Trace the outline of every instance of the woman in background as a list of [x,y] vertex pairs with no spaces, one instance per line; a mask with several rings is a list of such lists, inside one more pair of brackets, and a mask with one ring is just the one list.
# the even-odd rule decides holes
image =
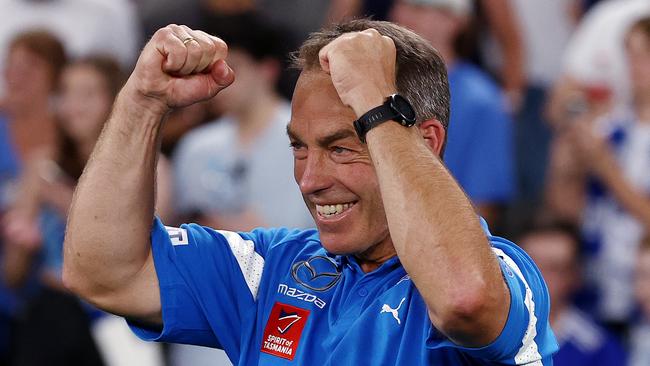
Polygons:
[[[56,120],[58,139],[54,148],[45,148],[32,154],[24,168],[16,198],[3,220],[3,230],[5,245],[2,260],[5,285],[14,288],[20,288],[31,274],[35,274],[42,285],[37,294],[29,303],[13,338],[12,357],[15,364],[26,365],[39,364],[94,365],[100,362],[93,340],[89,332],[89,318],[77,300],[64,292],[61,282],[62,248],[67,213],[76,184],[105,123],[109,116],[113,102],[125,79],[124,75],[115,60],[97,56],[79,60],[66,66],[61,76],[61,91]],[[157,215],[169,219],[170,203],[169,171],[165,160],[161,159],[158,166]]]

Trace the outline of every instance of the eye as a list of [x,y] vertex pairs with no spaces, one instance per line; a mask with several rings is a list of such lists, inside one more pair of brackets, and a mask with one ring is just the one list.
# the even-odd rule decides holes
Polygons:
[[334,146],[333,148],[332,146],[332,151],[336,154],[344,154],[348,152],[350,152],[350,150],[339,146]]
[[305,145],[297,141],[291,141],[290,146],[294,155],[294,158],[298,159],[302,159],[306,158],[307,154],[306,148]]
[[333,146],[329,148],[330,152],[330,153],[333,160],[340,163],[345,163],[351,161],[355,156],[355,154],[353,150],[344,147],[338,146]]

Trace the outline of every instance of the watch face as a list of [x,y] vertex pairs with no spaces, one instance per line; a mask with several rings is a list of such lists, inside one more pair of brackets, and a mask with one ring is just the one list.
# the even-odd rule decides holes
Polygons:
[[397,94],[392,96],[392,107],[400,114],[404,121],[406,126],[410,126],[416,123],[416,115],[414,110],[409,102],[403,97]]

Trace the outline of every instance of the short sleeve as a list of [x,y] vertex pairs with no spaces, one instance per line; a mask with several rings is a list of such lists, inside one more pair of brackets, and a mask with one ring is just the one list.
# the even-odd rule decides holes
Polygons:
[[548,290],[539,271],[533,262],[520,248],[504,239],[492,237],[493,250],[499,261],[503,276],[510,292],[510,307],[507,321],[500,335],[489,345],[478,348],[461,347],[448,340],[436,344],[434,348],[443,347],[450,347],[458,349],[472,358],[494,362],[505,365],[552,365],[552,355],[557,351],[558,347],[555,337],[550,327],[548,316],[550,309]]
[[222,348],[231,356],[238,354],[243,322],[247,316],[252,316],[264,266],[264,256],[273,231],[269,230],[257,230],[250,233],[239,233],[215,230],[193,224],[183,225],[179,228],[166,227],[156,218],[151,233],[151,238],[155,269],[158,277],[162,307],[163,329],[158,332],[130,324],[133,331],[144,340],[180,343]]

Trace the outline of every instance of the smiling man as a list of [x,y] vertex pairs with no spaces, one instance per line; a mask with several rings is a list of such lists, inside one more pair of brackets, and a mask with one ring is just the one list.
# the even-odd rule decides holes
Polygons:
[[301,48],[295,63],[302,70],[292,102],[292,116],[287,128],[295,160],[295,177],[318,230],[260,229],[245,233],[219,231],[195,225],[167,228],[153,216],[153,185],[158,132],[165,114],[171,109],[211,97],[234,81],[234,73],[224,62],[227,46],[215,37],[181,26],[171,25],[157,32],[143,51],[134,72],[117,101],[112,116],[77,189],[66,237],[64,280],[69,288],[95,305],[128,318],[135,332],[144,339],[221,347],[237,365],[549,365],[557,345],[548,324],[548,291],[535,265],[521,250],[506,240],[492,236],[439,158],[444,148],[449,110],[449,92],[444,64],[436,51],[417,35],[391,23],[357,20],[312,35]]

